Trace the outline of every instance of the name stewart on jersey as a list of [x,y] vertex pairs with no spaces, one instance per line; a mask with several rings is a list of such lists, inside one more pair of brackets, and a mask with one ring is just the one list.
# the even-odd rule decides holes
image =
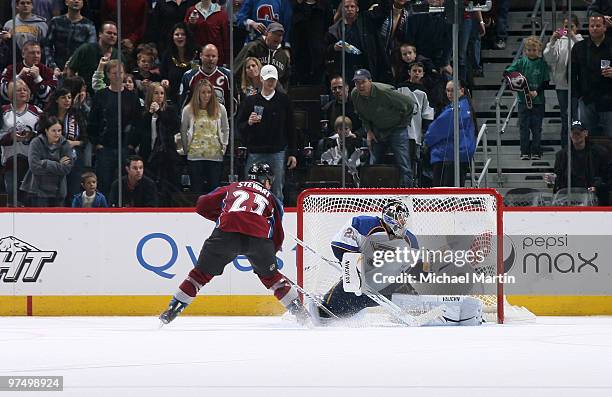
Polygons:
[[226,232],[235,232],[254,237],[265,238],[273,240],[278,251],[282,245],[284,234],[282,223],[283,209],[282,205],[274,195],[259,183],[247,181],[245,182],[235,182],[229,185],[221,187],[206,195],[199,197],[196,208],[198,214],[216,223],[216,227]]
[[238,187],[247,187],[256,190],[267,197],[270,197],[271,194],[269,190],[265,189],[262,185],[257,182],[238,182]]

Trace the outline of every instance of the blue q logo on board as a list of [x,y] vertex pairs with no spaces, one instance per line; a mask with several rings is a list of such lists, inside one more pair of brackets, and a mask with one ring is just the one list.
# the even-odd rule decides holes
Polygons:
[[[171,279],[177,274],[166,272],[177,262],[179,255],[179,248],[175,240],[170,236],[164,233],[151,233],[141,238],[136,247],[136,257],[140,265],[147,270],[152,272],[163,278]],[[148,243],[153,240],[160,240],[166,243],[171,254],[170,259],[165,263],[151,263],[146,259],[144,254]],[[235,268],[240,271],[247,272],[252,271],[252,267],[245,255],[238,255],[232,262]],[[185,249],[194,268],[197,263],[197,256],[191,246],[187,245]],[[283,269],[284,264],[283,260],[277,257],[277,270]],[[295,246],[292,251],[295,251]]]

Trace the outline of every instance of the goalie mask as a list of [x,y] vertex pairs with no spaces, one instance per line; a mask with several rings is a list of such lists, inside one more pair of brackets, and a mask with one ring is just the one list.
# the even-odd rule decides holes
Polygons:
[[264,185],[266,180],[272,185],[274,181],[274,174],[271,167],[266,163],[254,163],[249,169],[247,175],[247,179],[252,181],[256,181]]
[[390,200],[384,207],[382,213],[382,220],[390,232],[397,237],[402,238],[409,214],[407,206],[402,202],[398,200]]

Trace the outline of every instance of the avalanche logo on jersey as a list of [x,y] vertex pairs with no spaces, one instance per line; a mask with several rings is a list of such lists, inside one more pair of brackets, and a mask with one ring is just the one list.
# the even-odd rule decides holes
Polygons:
[[225,106],[225,102],[224,93],[223,89],[222,89],[218,87],[214,87],[214,89],[215,95],[220,104],[221,104]]
[[14,283],[20,280],[21,273],[25,270],[21,278],[23,282],[37,282],[45,264],[49,263],[53,263],[57,255],[57,251],[43,251],[13,236],[9,236],[0,239],[0,281],[7,283]]
[[278,22],[279,20],[279,15],[274,13],[274,11],[273,7],[269,4],[261,4],[257,9],[256,16],[257,14],[257,20],[259,21]]

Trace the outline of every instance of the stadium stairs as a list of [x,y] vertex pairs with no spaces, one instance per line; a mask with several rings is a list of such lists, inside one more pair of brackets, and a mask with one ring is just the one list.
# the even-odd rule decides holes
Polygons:
[[[512,61],[523,39],[531,35],[531,17],[533,5],[529,7],[511,5],[508,30],[509,36],[504,50],[490,49],[483,49],[481,54],[484,73],[484,77],[474,77],[473,97],[475,110],[480,124],[486,123],[488,127],[488,147],[489,155],[492,159],[487,176],[488,187],[497,188],[502,194],[513,188],[534,188],[542,190],[547,196],[553,193],[546,186],[543,179],[544,174],[553,171],[555,154],[561,147],[560,133],[561,129],[558,101],[553,86],[545,92],[546,101],[545,116],[543,124],[542,141],[543,157],[539,160],[519,160],[520,147],[518,115],[515,108],[505,131],[501,136],[501,143],[499,161],[496,153],[497,136],[495,106],[495,97],[500,87],[503,71]],[[583,35],[588,34],[588,25],[586,17],[586,5],[579,3],[573,13],[579,17],[581,25],[579,31]],[[501,114],[503,122],[514,99],[514,93],[506,90],[501,99]],[[550,22],[543,39],[543,45],[547,43],[552,33],[550,7],[546,8],[545,21]],[[477,149],[476,160],[476,170],[479,175],[485,162],[482,146]],[[496,171],[501,167],[501,179]],[[565,12],[558,10],[558,17]]]

